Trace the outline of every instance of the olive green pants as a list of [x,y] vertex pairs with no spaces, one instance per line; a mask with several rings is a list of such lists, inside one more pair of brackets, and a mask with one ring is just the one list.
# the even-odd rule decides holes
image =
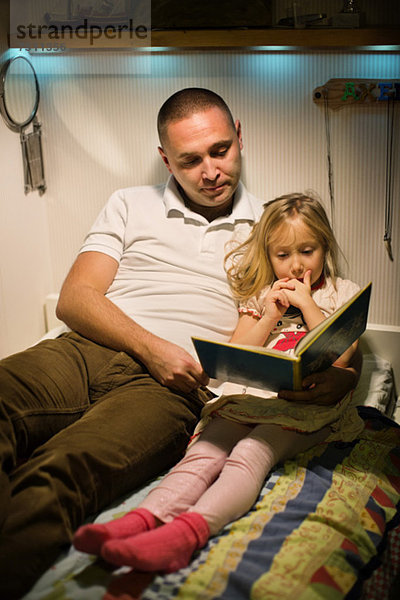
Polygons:
[[0,484],[0,598],[20,598],[52,563],[63,548],[70,543],[73,532],[89,515],[97,512],[121,495],[137,487],[177,462],[182,455],[209,393],[204,389],[185,395],[174,392],[154,380],[143,365],[126,354],[98,345],[73,332],[54,340],[47,340],[25,351],[0,361],[0,456],[2,465]]

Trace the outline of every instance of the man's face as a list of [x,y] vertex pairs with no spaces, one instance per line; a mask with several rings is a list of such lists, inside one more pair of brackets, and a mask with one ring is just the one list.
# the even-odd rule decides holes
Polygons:
[[218,108],[212,108],[205,111],[195,113],[189,117],[172,123],[168,126],[164,148],[158,149],[168,169],[174,176],[183,189],[190,203],[195,207],[204,207],[205,211],[229,206],[240,179],[242,140],[239,120],[234,128],[223,111]]

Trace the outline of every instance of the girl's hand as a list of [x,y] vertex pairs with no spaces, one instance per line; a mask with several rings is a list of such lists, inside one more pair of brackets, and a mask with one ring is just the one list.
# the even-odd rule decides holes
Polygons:
[[311,270],[307,270],[302,281],[295,279],[283,279],[278,281],[279,287],[285,294],[290,304],[296,307],[302,312],[303,318],[309,330],[311,329],[325,319],[325,316],[316,304],[312,297],[311,288]]
[[286,293],[290,304],[302,310],[307,306],[312,298],[311,293],[311,270],[306,271],[302,282],[296,279],[287,280],[290,285],[287,289]]
[[276,321],[280,319],[289,307],[290,303],[287,295],[286,290],[291,288],[294,289],[294,286],[289,284],[289,287],[286,286],[289,282],[289,277],[275,282],[268,293],[263,300],[263,317]]

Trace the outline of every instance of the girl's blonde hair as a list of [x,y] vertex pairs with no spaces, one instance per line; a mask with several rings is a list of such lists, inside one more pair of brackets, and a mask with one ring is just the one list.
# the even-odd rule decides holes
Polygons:
[[339,258],[340,250],[324,208],[318,200],[308,195],[294,193],[281,196],[264,205],[264,211],[259,222],[255,224],[250,235],[246,241],[229,252],[225,258],[225,266],[231,287],[236,298],[240,300],[246,300],[255,295],[257,296],[266,285],[271,285],[275,279],[275,277],[269,257],[268,248],[272,235],[285,220],[299,215],[321,245],[324,252],[324,274],[332,279],[334,284],[336,278],[339,274]]

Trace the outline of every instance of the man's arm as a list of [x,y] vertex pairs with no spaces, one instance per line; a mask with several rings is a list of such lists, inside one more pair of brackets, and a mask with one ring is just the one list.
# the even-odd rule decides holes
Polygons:
[[166,386],[186,392],[208,383],[208,379],[201,367],[184,349],[149,332],[130,318],[104,295],[113,281],[118,268],[118,262],[106,254],[91,251],[79,254],[62,287],[56,311],[57,317],[78,333],[98,343],[119,351],[124,351],[143,362],[155,379]]
[[360,376],[362,365],[362,353],[358,347],[352,357],[348,367],[343,367],[334,365],[324,371],[307,376],[303,381],[304,390],[300,391],[293,391],[283,390],[279,392],[279,397],[291,401],[306,403],[311,403],[321,405],[333,405],[340,401],[347,393],[356,387]]

